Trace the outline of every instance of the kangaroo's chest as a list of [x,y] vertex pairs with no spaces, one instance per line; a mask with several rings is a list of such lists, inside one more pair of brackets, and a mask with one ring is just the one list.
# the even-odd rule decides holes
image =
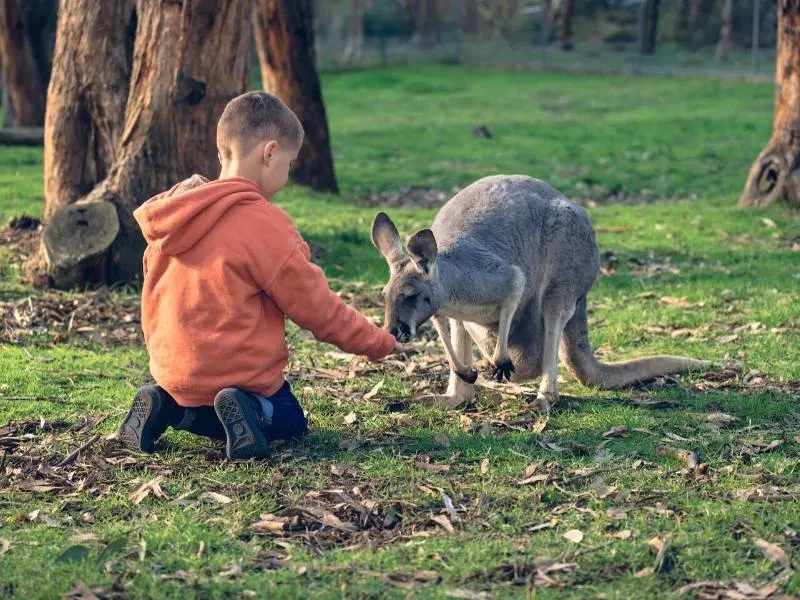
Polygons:
[[499,321],[501,305],[483,305],[461,304],[456,303],[447,306],[439,311],[439,315],[460,321],[470,322],[482,325],[490,325],[495,324]]

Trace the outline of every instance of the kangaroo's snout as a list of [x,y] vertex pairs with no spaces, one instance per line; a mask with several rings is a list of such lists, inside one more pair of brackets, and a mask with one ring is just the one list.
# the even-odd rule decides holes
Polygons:
[[411,337],[411,330],[409,326],[405,323],[397,320],[397,324],[389,329],[389,333],[395,337],[399,342],[404,343],[410,341]]

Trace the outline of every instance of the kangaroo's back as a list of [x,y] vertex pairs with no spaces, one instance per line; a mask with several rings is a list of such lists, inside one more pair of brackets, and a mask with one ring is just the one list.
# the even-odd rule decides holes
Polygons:
[[591,223],[586,212],[543,181],[520,175],[484,177],[462,190],[443,206],[433,222],[432,229],[442,253],[457,257],[464,264],[472,252],[489,252],[522,269],[530,283],[537,281],[543,283],[542,276],[552,275],[554,271],[568,272],[579,288],[587,290],[595,278],[599,265],[599,256]]

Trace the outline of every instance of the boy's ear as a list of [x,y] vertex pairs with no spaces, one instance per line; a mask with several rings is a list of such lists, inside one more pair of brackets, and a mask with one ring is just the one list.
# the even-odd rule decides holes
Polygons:
[[263,152],[263,160],[264,164],[268,166],[273,157],[273,154],[276,152],[278,145],[277,141],[271,140],[264,145]]
[[371,232],[371,240],[376,249],[382,254],[389,264],[391,268],[403,259],[404,253],[399,234],[397,229],[389,217],[384,212],[379,212],[374,219]]
[[425,274],[429,274],[431,266],[435,263],[438,253],[438,247],[433,232],[429,229],[425,229],[420,231],[410,238],[407,245],[408,252],[417,267]]

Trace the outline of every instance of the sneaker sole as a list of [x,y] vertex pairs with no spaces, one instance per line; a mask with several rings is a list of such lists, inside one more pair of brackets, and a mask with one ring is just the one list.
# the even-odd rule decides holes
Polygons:
[[247,402],[243,402],[238,398],[236,393],[223,393],[215,399],[214,408],[226,432],[226,454],[229,460],[246,460],[252,458],[265,458],[269,456],[269,442],[262,432],[251,427],[249,423],[258,422],[257,416]]
[[159,410],[161,401],[157,393],[148,392],[137,393],[129,411],[119,428],[119,437],[125,443],[147,453],[152,453],[154,449],[154,441],[150,432],[152,425],[150,417]]

